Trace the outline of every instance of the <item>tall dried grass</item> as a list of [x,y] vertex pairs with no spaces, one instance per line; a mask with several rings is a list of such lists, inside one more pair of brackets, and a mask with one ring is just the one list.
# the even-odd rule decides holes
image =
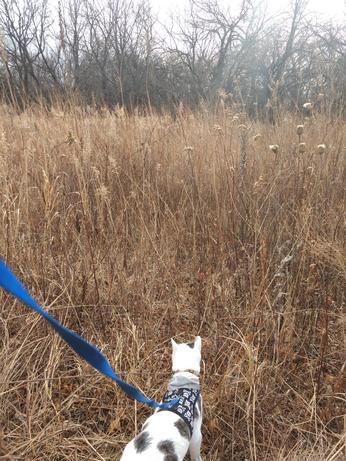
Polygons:
[[[167,115],[128,116],[122,111],[98,111],[56,107],[53,111],[35,109],[19,114],[6,107],[1,107],[0,130],[0,253],[41,303],[62,322],[99,346],[118,372],[152,398],[160,399],[170,373],[169,338],[189,339],[198,333],[203,337],[203,392],[205,404],[203,451],[205,460],[317,460],[337,460],[345,454],[345,294],[345,123],[318,115],[305,122],[303,139],[296,134],[298,119],[285,113],[276,126],[248,120],[224,110],[181,113],[175,121]],[[114,385],[88,367],[70,351],[37,315],[0,293],[0,455],[3,459],[50,460],[117,460],[125,443],[132,437],[150,410],[127,399]],[[297,151],[300,140],[305,142],[305,153]],[[317,145],[325,144],[325,151],[320,154]],[[268,145],[278,145],[276,153]]]

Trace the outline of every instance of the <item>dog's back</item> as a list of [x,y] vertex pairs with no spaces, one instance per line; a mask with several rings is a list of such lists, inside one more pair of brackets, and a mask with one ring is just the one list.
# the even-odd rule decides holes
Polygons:
[[136,460],[147,461],[178,461],[183,460],[188,450],[190,442],[190,432],[185,422],[177,415],[169,411],[160,411],[151,416],[145,423],[141,431],[125,448],[121,461],[132,461]]

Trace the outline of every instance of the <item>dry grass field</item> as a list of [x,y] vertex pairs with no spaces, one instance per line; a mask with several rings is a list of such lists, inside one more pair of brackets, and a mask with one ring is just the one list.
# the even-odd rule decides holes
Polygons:
[[[280,113],[277,125],[252,121],[222,108],[192,112],[184,109],[174,120],[168,115],[128,115],[123,112],[57,106],[50,111],[38,108],[19,113],[2,105],[0,112],[0,254],[40,303],[59,320],[98,346],[109,359],[113,369],[151,398],[160,399],[170,375],[170,338],[189,340],[199,333],[203,339],[203,392],[205,405],[203,431],[203,459],[207,461],[248,460],[345,460],[346,401],[345,362],[346,358],[345,293],[346,271],[345,240],[345,122],[318,114],[308,118]],[[0,460],[118,460],[125,444],[135,433],[152,410],[129,400],[113,383],[97,373],[74,355],[40,317],[1,291],[0,296]],[[297,125],[304,123],[304,128],[299,140]]]

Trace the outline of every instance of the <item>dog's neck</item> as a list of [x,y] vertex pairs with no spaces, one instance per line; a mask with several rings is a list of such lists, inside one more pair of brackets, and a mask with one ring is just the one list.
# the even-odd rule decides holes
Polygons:
[[190,370],[184,371],[177,371],[173,373],[172,377],[168,384],[168,391],[176,390],[181,388],[196,389],[198,390],[200,388],[200,384],[198,375],[194,371]]

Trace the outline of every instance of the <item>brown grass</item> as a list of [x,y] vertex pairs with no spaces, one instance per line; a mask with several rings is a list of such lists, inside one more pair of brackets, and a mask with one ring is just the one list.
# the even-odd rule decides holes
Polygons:
[[[203,393],[205,402],[203,452],[204,460],[337,460],[345,454],[345,312],[345,124],[319,115],[307,121],[301,141],[306,143],[306,153],[299,154],[296,127],[302,120],[286,114],[276,127],[234,117],[226,111],[183,112],[174,122],[168,115],[143,117],[116,111],[84,111],[76,107],[47,111],[37,109],[18,114],[3,106],[0,115],[0,253],[37,299],[63,323],[100,347],[114,368],[151,398],[160,399],[170,373],[170,336],[181,340],[190,339],[197,333],[203,337]],[[73,354],[37,315],[1,292],[0,339],[0,455],[1,459],[50,460],[118,460],[125,443],[133,436],[151,410],[127,399],[115,385],[92,370]],[[317,154],[318,143],[327,145],[325,154]],[[280,146],[277,155],[268,149],[269,144]]]

